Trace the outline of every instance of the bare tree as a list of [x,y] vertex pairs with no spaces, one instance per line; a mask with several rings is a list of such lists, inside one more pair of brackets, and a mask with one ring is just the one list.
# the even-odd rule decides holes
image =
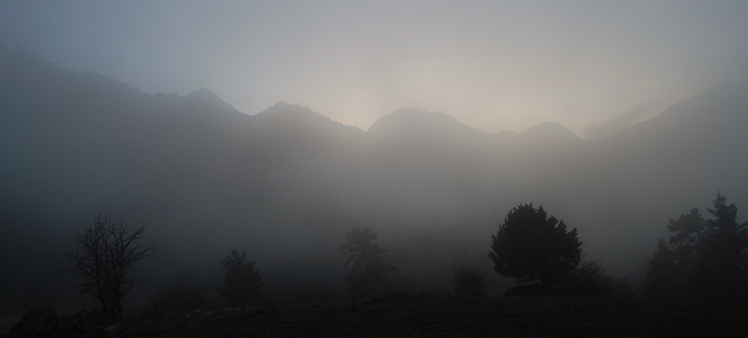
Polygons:
[[104,315],[114,318],[122,317],[122,309],[121,300],[132,288],[136,280],[132,278],[133,265],[142,258],[152,255],[154,249],[151,245],[144,247],[137,243],[144,233],[144,227],[137,228],[128,233],[127,223],[113,221],[106,215],[102,216],[99,212],[93,221],[85,222],[76,229],[77,246],[74,253],[64,250],[64,255],[75,262],[75,268],[69,271],[78,274],[83,280],[79,285],[81,293],[86,293],[90,294],[101,303]]

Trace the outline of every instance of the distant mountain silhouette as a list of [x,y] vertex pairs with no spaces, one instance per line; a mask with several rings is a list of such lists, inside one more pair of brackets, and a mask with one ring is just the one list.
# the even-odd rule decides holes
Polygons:
[[192,102],[198,104],[202,103],[203,104],[210,105],[213,107],[220,107],[226,110],[232,110],[236,111],[234,107],[224,101],[216,94],[205,88],[200,89],[192,92],[185,96],[185,101]]
[[549,122],[543,122],[519,133],[519,136],[526,139],[542,140],[547,142],[564,141],[576,141],[581,139],[578,136],[568,129],[557,123]]
[[401,108],[378,120],[369,128],[368,133],[371,137],[381,139],[413,140],[426,138],[432,141],[438,141],[444,139],[456,139],[462,137],[485,137],[487,133],[467,126],[461,123],[452,117],[440,112],[429,112],[416,108]]
[[316,130],[317,132],[330,131],[325,129],[336,129],[335,133],[346,133],[359,135],[363,132],[355,127],[343,125],[342,123],[334,121],[327,117],[313,111],[309,108],[290,104],[282,101],[277,103],[273,106],[255,115],[256,120],[260,123],[266,123],[274,127],[281,128],[288,132],[294,130],[297,132]]
[[[40,297],[66,303],[53,295],[67,289],[64,284],[40,285],[43,280],[59,280],[60,247],[69,248],[73,226],[100,211],[147,228],[146,235],[160,250],[141,271],[163,281],[168,267],[188,265],[196,271],[210,272],[228,247],[248,247],[259,258],[266,280],[279,279],[277,293],[311,293],[309,285],[339,287],[344,281],[339,247],[344,232],[359,224],[370,225],[395,248],[403,273],[410,273],[424,289],[441,287],[430,276],[443,275],[445,261],[466,256],[485,259],[489,237],[509,209],[520,203],[536,202],[577,228],[591,260],[602,259],[611,272],[641,277],[658,237],[664,237],[665,222],[694,206],[705,206],[718,188],[740,206],[748,205],[748,157],[744,155],[748,142],[748,84],[721,86],[669,107],[655,118],[626,127],[609,137],[585,141],[558,124],[544,122],[521,133],[505,132],[490,134],[467,126],[446,114],[405,107],[379,119],[365,132],[330,119],[306,107],[281,102],[255,115],[242,114],[205,88],[186,95],[148,94],[106,76],[66,71],[27,52],[0,46],[0,249],[0,271],[33,271],[0,280],[0,309],[28,306],[27,295],[45,289]],[[442,257],[426,263],[421,257]]]
[[430,112],[415,108],[402,108],[377,120],[367,131],[367,138],[377,152],[388,152],[392,155],[414,159],[432,156],[429,161],[432,165],[438,162],[462,162],[469,159],[463,158],[455,158],[454,156],[462,157],[470,153],[486,151],[491,143],[491,134],[464,125],[452,117],[440,112]]
[[542,122],[520,133],[508,132],[501,132],[494,134],[494,138],[502,144],[511,146],[522,152],[529,152],[555,150],[562,148],[566,148],[579,145],[577,144],[583,140],[570,130],[557,123],[549,122]]
[[635,124],[624,129],[623,133],[655,132],[662,132],[666,130],[672,130],[691,131],[698,130],[716,132],[720,129],[728,129],[739,128],[748,123],[748,114],[745,108],[748,104],[748,97],[746,93],[748,89],[748,82],[737,84],[725,84],[680,102],[674,104],[652,119]]

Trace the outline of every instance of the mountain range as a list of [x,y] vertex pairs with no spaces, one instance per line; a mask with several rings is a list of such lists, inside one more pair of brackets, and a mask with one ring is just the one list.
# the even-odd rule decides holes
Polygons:
[[544,122],[521,133],[503,132],[492,134],[466,126],[447,114],[404,107],[376,121],[367,132],[336,122],[308,108],[281,102],[253,116],[241,113],[205,88],[186,95],[146,93],[103,75],[66,71],[25,51],[4,47],[0,49],[0,271],[11,272],[0,283],[4,310],[9,311],[32,304],[64,304],[75,297],[64,292],[74,283],[70,275],[59,279],[62,248],[73,248],[75,226],[101,212],[146,228],[146,238],[158,247],[158,253],[140,268],[141,278],[157,285],[179,269],[193,271],[211,284],[220,274],[219,259],[231,248],[245,248],[271,283],[269,294],[339,290],[343,284],[343,258],[338,249],[346,230],[356,226],[370,226],[377,234],[412,292],[446,287],[452,267],[473,263],[490,270],[489,243],[506,213],[516,204],[533,202],[580,231],[585,259],[599,261],[613,274],[625,274],[639,282],[658,238],[667,236],[666,222],[694,207],[705,208],[719,190],[740,207],[748,205],[748,181],[744,172],[748,164],[748,83],[720,86],[669,107],[654,118],[624,128],[605,138],[583,139],[557,123]]

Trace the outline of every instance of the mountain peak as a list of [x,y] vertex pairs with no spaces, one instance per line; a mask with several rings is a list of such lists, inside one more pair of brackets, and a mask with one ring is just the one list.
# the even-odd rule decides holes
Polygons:
[[412,107],[397,109],[392,113],[377,120],[369,129],[367,133],[376,139],[394,143],[403,142],[410,144],[466,144],[477,145],[485,141],[490,134],[463,124],[453,117],[440,112],[431,112]]
[[307,107],[302,106],[295,104],[290,104],[284,101],[280,101],[272,106],[256,114],[256,116],[261,117],[271,117],[298,118],[304,118],[312,116],[323,118],[329,120],[329,118],[323,116]]
[[461,123],[453,117],[437,111],[433,112],[426,111],[415,107],[399,108],[390,114],[379,119],[369,128],[369,132],[378,133],[382,130],[389,130],[393,128],[420,129],[424,128],[433,130],[460,129],[473,129]]
[[231,110],[235,110],[235,108],[221,99],[218,95],[204,87],[200,89],[192,92],[188,94],[185,98],[185,100],[195,102],[200,102],[204,103],[213,104]]
[[523,132],[519,133],[522,137],[539,138],[566,139],[571,140],[575,140],[580,138],[577,135],[567,128],[557,123],[553,122],[548,122],[546,121],[529,128]]

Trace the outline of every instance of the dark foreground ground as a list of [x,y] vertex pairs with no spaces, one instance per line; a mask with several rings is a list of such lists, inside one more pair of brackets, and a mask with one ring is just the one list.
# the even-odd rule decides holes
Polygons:
[[424,297],[396,296],[355,302],[345,298],[325,299],[307,299],[276,308],[266,308],[238,318],[198,313],[162,316],[149,319],[131,319],[109,335],[120,337],[378,337],[387,336],[410,337],[608,337],[748,337],[748,303],[670,302],[644,300],[528,298],[439,299]]

